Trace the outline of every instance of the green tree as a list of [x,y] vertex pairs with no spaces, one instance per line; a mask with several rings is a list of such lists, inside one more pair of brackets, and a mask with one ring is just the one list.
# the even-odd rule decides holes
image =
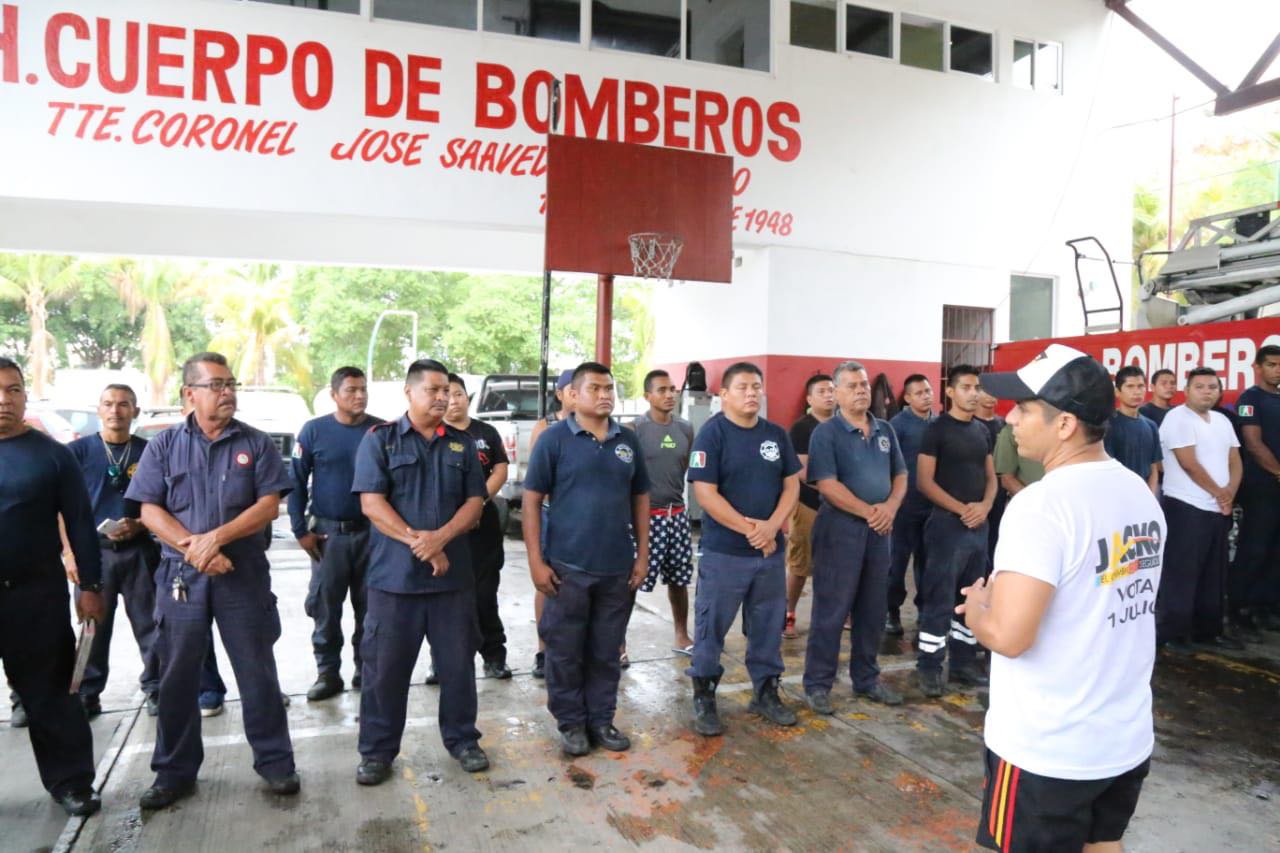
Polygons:
[[140,344],[143,371],[150,381],[150,404],[163,405],[172,399],[176,365],[167,307],[193,295],[201,279],[201,268],[197,265],[146,258],[118,260],[111,276],[132,321],[141,315],[143,322]]
[[250,264],[231,268],[215,287],[209,311],[216,329],[210,348],[226,354],[233,365],[233,371],[241,381],[256,385],[270,385],[279,376],[289,385],[306,394],[311,386],[311,369],[302,329],[292,318],[290,304],[294,275],[292,267],[270,264]]
[[47,327],[49,304],[69,292],[76,285],[77,263],[73,257],[61,255],[27,254],[23,255],[0,255],[0,299],[22,303],[28,318],[29,338],[25,354],[25,373],[33,398],[43,398],[52,379],[53,361],[55,342]]
[[414,354],[410,318],[395,316],[384,319],[374,348],[371,380],[401,379],[409,356],[418,354],[449,359],[443,342],[455,308],[467,296],[469,285],[464,274],[455,273],[346,267],[300,267],[293,289],[292,311],[306,331],[307,351],[314,370],[312,392],[319,390],[334,369],[348,364],[365,368],[371,332],[379,315],[385,310],[411,310],[419,312],[419,340]]
[[49,303],[47,328],[55,340],[61,363],[67,364],[75,360],[90,368],[121,369],[140,358],[143,321],[123,311],[120,298],[111,276],[112,266],[100,263],[81,263],[76,285],[63,299]]

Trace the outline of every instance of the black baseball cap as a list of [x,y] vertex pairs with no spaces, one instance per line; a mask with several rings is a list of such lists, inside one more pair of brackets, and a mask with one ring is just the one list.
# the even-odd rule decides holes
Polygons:
[[1082,421],[1094,426],[1101,426],[1108,422],[1115,409],[1115,390],[1110,374],[1102,364],[1089,355],[1061,344],[1052,344],[1016,372],[982,374],[980,378],[982,388],[996,398],[1020,402],[1039,399],[1056,408],[1074,415]]

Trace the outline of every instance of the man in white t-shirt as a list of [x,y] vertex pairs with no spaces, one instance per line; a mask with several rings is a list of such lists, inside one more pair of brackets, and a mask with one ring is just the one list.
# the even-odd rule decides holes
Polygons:
[[1106,368],[1079,351],[1055,343],[1015,373],[983,375],[983,388],[997,397],[1018,402],[1007,418],[1021,455],[1043,464],[1046,474],[1011,500],[1003,518],[990,582],[979,580],[964,590],[965,603],[957,607],[979,643],[991,650],[990,703],[984,727],[987,775],[978,844],[1001,851],[1118,850],[1149,768],[1154,741],[1150,683],[1155,651],[1155,607],[1167,526],[1160,507],[1145,481],[1106,454],[1102,442],[1113,407],[1112,383]]
[[1169,555],[1157,607],[1157,641],[1170,651],[1191,651],[1191,641],[1216,648],[1243,649],[1241,641],[1223,634],[1224,597],[1228,559],[1228,536],[1232,522],[1233,503],[1243,475],[1238,439],[1227,416],[1212,410],[1220,395],[1220,379],[1212,368],[1200,367],[1188,373],[1185,404],[1169,410],[1159,428],[1165,467],[1162,505],[1169,522],[1168,551]]

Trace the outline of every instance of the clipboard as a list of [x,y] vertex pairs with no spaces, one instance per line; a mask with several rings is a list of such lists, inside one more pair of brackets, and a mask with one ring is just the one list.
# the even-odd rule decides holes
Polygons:
[[88,664],[96,634],[96,620],[88,619],[82,623],[76,644],[75,661],[70,684],[69,693],[76,694],[82,682]]

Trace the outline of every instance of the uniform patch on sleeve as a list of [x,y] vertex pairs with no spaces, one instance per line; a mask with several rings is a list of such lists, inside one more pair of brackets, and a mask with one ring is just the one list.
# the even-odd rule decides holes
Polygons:
[[1253,417],[1255,413],[1253,405],[1246,405],[1248,404],[1238,406],[1238,415],[1241,417]]
[[695,469],[701,469],[706,467],[706,453],[703,451],[694,451],[690,453],[689,462],[689,467]]
[[301,459],[303,451],[303,447],[301,443],[297,441],[295,441],[292,452],[292,458],[297,459]]

